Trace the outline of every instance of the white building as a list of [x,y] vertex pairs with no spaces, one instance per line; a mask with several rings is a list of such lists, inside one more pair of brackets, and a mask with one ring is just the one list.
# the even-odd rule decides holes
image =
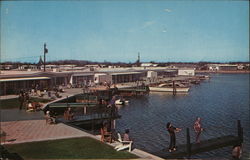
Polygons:
[[219,66],[215,65],[212,65],[208,66],[208,69],[211,71],[218,71],[219,70]]
[[20,70],[37,70],[40,68],[36,65],[22,65],[17,68]]
[[61,70],[71,70],[75,68],[76,66],[77,65],[70,64],[66,64],[64,65],[60,65],[57,67]]
[[147,78],[153,78],[151,79],[155,78],[156,80],[157,76],[157,72],[155,71],[148,71],[147,74]]
[[141,63],[141,67],[155,67],[159,64],[148,63]]
[[94,77],[94,83],[98,84],[103,83],[107,83],[111,84],[112,82],[112,76],[108,74],[102,73],[98,73],[100,74],[95,74]]
[[195,69],[193,68],[185,68],[181,69],[178,69],[178,75],[183,76],[194,76],[195,74]]

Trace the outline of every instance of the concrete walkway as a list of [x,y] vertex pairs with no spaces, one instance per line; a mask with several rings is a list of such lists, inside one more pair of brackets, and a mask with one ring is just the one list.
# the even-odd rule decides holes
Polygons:
[[1,122],[1,130],[8,134],[7,135],[5,142],[1,142],[1,144],[11,144],[22,143],[38,141],[52,140],[59,139],[87,136],[94,137],[89,134],[82,131],[66,125],[61,123],[54,125],[46,124],[45,120],[28,120],[24,121],[17,121],[5,122]]
[[44,113],[43,111],[29,112],[25,111],[27,110],[11,109],[4,109],[0,110],[0,112],[1,122],[14,121],[31,120],[39,120],[44,119]]
[[[23,121],[19,121],[1,122],[1,130],[7,133],[7,135],[5,141],[2,141],[1,144],[14,144],[31,142],[42,141],[50,140],[63,139],[81,137],[90,137],[100,141],[100,134],[99,136],[95,136],[85,132],[61,123],[54,125],[52,125],[46,124],[45,120],[27,120]],[[131,153],[136,155],[142,159],[146,159],[163,160],[162,158],[156,156],[143,151],[138,149],[134,149]],[[109,145],[113,147],[114,147],[119,144],[116,142],[111,144],[107,143]]]

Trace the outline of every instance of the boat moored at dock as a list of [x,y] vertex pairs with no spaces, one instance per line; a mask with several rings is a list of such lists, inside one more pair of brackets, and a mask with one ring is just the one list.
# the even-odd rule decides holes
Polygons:
[[190,88],[180,83],[178,84],[174,84],[174,86],[171,82],[171,84],[170,84],[165,83],[161,84],[157,86],[150,86],[149,89],[150,91],[157,92],[173,92],[182,93],[186,93],[188,92]]

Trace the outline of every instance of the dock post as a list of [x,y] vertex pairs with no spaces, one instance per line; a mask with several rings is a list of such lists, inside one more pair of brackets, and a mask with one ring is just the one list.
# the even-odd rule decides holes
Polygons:
[[187,135],[186,139],[187,137],[187,149],[186,147],[187,151],[186,149],[187,153],[187,156],[190,157],[191,155],[191,149],[190,136],[189,128],[186,129]]
[[84,116],[87,112],[87,109],[85,105],[84,110]]
[[187,151],[186,149],[187,153],[187,156],[190,157],[191,155],[191,149],[190,136],[189,128],[186,129],[187,135],[186,139],[187,137],[187,149],[186,147]]
[[69,107],[68,104],[68,95],[67,98],[67,107]]
[[91,128],[93,135],[94,133],[94,120],[92,118],[91,123]]
[[243,143],[243,138],[244,140],[243,135],[243,127],[241,127],[241,143]]
[[243,128],[241,126],[241,121],[239,120],[238,119],[237,124],[238,137],[240,141],[241,144],[243,141]]
[[175,81],[173,81],[173,93],[174,97],[176,94],[176,90]]

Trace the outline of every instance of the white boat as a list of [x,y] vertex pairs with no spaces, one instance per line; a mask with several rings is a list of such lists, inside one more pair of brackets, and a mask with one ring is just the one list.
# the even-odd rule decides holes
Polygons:
[[122,105],[130,103],[128,102],[130,101],[124,100],[119,99],[115,101],[115,105]]
[[180,84],[175,84],[175,86],[174,88],[172,84],[163,83],[165,84],[161,84],[157,86],[150,86],[149,89],[150,91],[159,92],[173,92],[174,90],[178,93],[179,92],[188,92],[190,88],[185,86],[186,85]]

